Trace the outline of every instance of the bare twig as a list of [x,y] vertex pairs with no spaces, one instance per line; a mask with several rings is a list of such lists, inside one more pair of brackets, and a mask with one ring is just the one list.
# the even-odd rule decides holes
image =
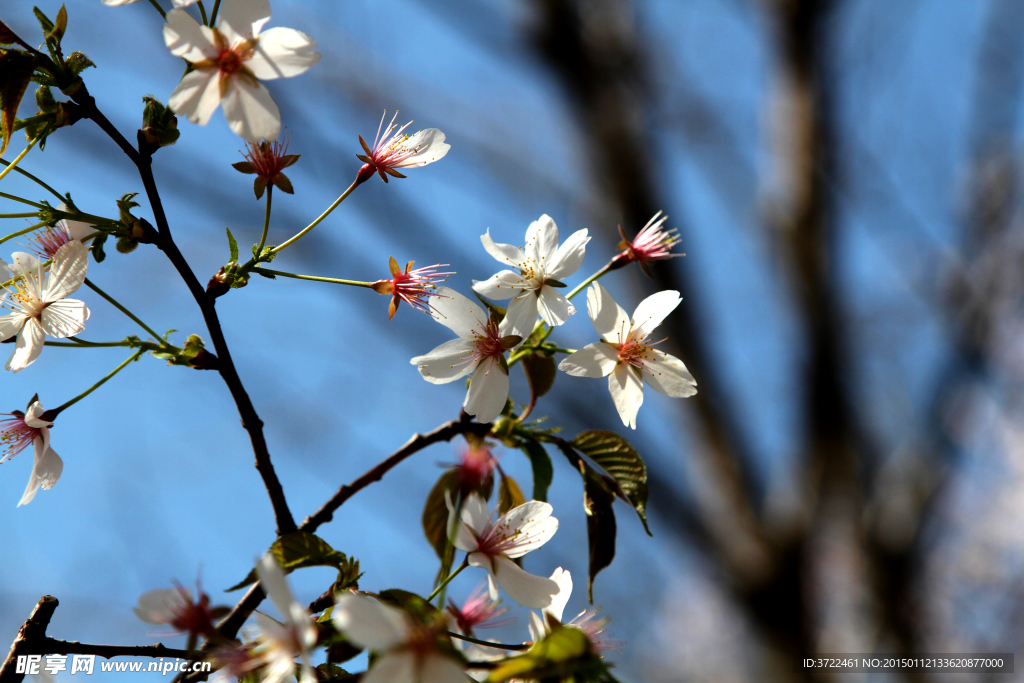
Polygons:
[[24,673],[15,673],[18,655],[39,654],[39,645],[46,640],[45,631],[59,603],[55,597],[47,595],[41,598],[33,610],[27,621],[21,627],[0,670],[0,683],[20,683],[24,678]]

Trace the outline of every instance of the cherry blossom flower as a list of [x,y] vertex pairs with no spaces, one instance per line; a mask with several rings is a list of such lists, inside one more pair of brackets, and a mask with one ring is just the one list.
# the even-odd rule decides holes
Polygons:
[[253,143],[247,140],[246,145],[245,161],[233,163],[232,167],[245,174],[257,174],[254,183],[254,192],[258,200],[262,197],[268,185],[274,185],[284,192],[290,194],[295,194],[292,185],[288,177],[282,171],[297,162],[301,155],[287,154],[288,147],[290,140],[262,140],[258,143]]
[[498,618],[510,609],[506,607],[499,607],[501,601],[491,599],[485,584],[481,584],[470,595],[460,608],[451,599],[446,609],[454,629],[465,635],[472,636],[475,628],[496,628],[512,622],[511,618],[502,619]]
[[461,490],[465,496],[471,491],[478,489],[491,474],[497,464],[497,460],[493,454],[488,443],[483,441],[477,444],[468,444],[459,452],[459,456],[454,468],[458,475]]
[[668,259],[685,255],[670,253],[671,248],[679,242],[678,231],[674,229],[666,230],[663,225],[669,217],[658,211],[632,241],[628,239],[620,224],[619,229],[622,240],[617,248],[624,250],[612,259],[610,269],[622,268],[632,262],[638,262],[648,276],[652,276],[647,264],[651,261]]
[[55,254],[49,272],[44,272],[42,264],[34,255],[23,252],[13,253],[14,264],[9,266],[0,259],[0,265],[6,266],[14,280],[7,288],[7,292],[0,300],[0,308],[5,308],[13,312],[0,317],[0,342],[17,335],[14,352],[6,364],[6,369],[18,372],[34,362],[42,351],[46,333],[58,339],[76,335],[83,330],[90,311],[82,301],[66,298],[80,287],[86,276],[89,249],[76,239],[60,247]]
[[214,630],[215,611],[210,606],[210,597],[201,588],[197,580],[197,600],[193,600],[192,592],[175,582],[175,588],[152,590],[140,596],[138,601],[139,606],[132,609],[137,617],[145,623],[153,625],[167,625],[173,629],[173,635],[187,634],[192,637],[210,635]]
[[42,419],[45,410],[38,400],[33,400],[25,413],[17,411],[7,415],[8,419],[0,421],[0,464],[10,459],[27,447],[29,443],[34,444],[35,456],[33,467],[28,484],[18,506],[25,505],[32,501],[39,489],[49,490],[55,485],[62,473],[63,463],[60,457],[50,446],[49,428],[53,426],[53,422]]
[[[549,631],[547,619],[552,619],[561,623],[564,610],[572,591],[573,583],[569,572],[560,567],[552,574],[551,579],[558,585],[559,591],[556,595],[551,606],[543,610],[543,617],[531,611],[529,629],[534,643],[544,637]],[[585,610],[568,622],[562,625],[580,629],[587,635],[595,652],[601,654],[621,648],[622,642],[610,640],[604,636],[605,628],[611,621],[605,617],[598,617],[596,612]]]
[[184,115],[194,123],[205,125],[219,104],[223,106],[225,117],[232,131],[249,141],[262,139],[273,140],[279,136],[281,125],[279,109],[268,91],[259,81],[299,75],[319,61],[321,55],[315,51],[317,43],[309,36],[293,29],[279,27],[260,33],[270,16],[269,0],[226,0],[220,10],[215,28],[203,27],[184,10],[174,9],[167,13],[163,33],[166,45],[173,55],[185,59],[193,68],[184,76],[167,103],[176,113]]
[[658,292],[643,300],[637,307],[631,320],[600,283],[594,283],[588,291],[587,302],[589,316],[601,339],[598,343],[588,345],[565,358],[557,367],[571,375],[594,378],[608,376],[610,393],[623,424],[635,430],[637,413],[643,401],[643,383],[645,382],[660,393],[672,397],[687,397],[696,394],[696,382],[681,360],[652,347],[659,342],[648,342],[648,336],[681,301],[679,293],[673,290]]
[[255,649],[256,655],[252,663],[264,667],[261,682],[266,683],[280,683],[293,677],[295,670],[295,657],[299,657],[301,662],[299,683],[316,683],[316,676],[310,664],[310,651],[317,641],[317,630],[308,611],[294,600],[284,574],[273,555],[267,553],[260,559],[256,569],[260,584],[284,619],[283,624],[262,613],[257,613],[257,620],[262,631],[261,642]]
[[[82,241],[98,233],[89,223],[67,219],[59,221],[54,227],[46,227],[35,234],[30,241],[32,251],[42,260],[52,259],[63,245],[73,240]],[[67,210],[66,206],[62,205],[61,210]]]
[[415,309],[429,314],[431,306],[428,298],[437,296],[437,283],[446,281],[453,272],[437,272],[438,268],[450,266],[447,264],[438,264],[413,270],[414,261],[408,261],[404,272],[392,256],[389,260],[389,268],[392,278],[379,280],[372,284],[372,289],[379,294],[392,296],[389,308],[389,320],[393,319],[399,305],[403,301]]
[[445,141],[445,134],[436,128],[425,129],[411,135],[404,132],[412,121],[396,129],[394,122],[398,114],[397,110],[387,129],[383,129],[383,120],[387,117],[384,111],[372,149],[360,135],[358,138],[365,153],[356,155],[364,164],[357,173],[357,184],[364,182],[376,172],[384,182],[388,182],[388,175],[399,178],[407,177],[394,169],[418,167],[432,163],[442,158],[448,153],[450,146]]
[[558,530],[558,520],[552,516],[552,506],[546,502],[530,501],[514,508],[496,518],[489,510],[485,500],[478,494],[472,493],[463,504],[458,524],[454,518],[456,511],[450,506],[451,519],[449,524],[455,548],[468,553],[467,558],[468,565],[487,569],[489,594],[492,600],[498,600],[498,585],[520,605],[538,609],[549,607],[559,588],[553,580],[527,573],[512,561],[545,544]]
[[463,406],[468,414],[475,415],[480,422],[490,422],[500,414],[508,398],[509,384],[507,363],[504,353],[521,342],[521,338],[507,333],[508,317],[498,323],[489,317],[482,307],[450,288],[438,287],[429,312],[433,318],[457,334],[460,338],[444,343],[425,355],[412,358],[411,363],[417,366],[424,379],[437,385],[454,381],[472,372],[470,384]]
[[558,229],[554,221],[546,214],[530,224],[526,233],[526,246],[523,250],[511,245],[495,243],[487,232],[480,238],[485,250],[498,261],[516,268],[519,272],[504,269],[487,280],[475,282],[473,288],[480,295],[497,301],[512,298],[505,317],[510,321],[509,333],[526,338],[532,331],[539,312],[544,321],[552,326],[562,325],[577,310],[556,288],[565,287],[563,280],[578,270],[585,256],[585,246],[590,240],[586,228],[575,232],[560,246]]
[[349,592],[338,598],[332,613],[333,624],[356,646],[381,653],[369,670],[361,676],[362,683],[466,683],[465,668],[462,662],[438,647],[440,632],[423,624],[415,622],[400,610],[361,593]]

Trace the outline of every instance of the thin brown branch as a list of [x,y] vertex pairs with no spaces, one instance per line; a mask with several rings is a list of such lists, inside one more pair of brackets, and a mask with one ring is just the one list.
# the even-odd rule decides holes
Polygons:
[[215,300],[208,295],[174,242],[153,175],[150,154],[137,151],[97,108],[94,99],[83,86],[73,99],[83,107],[85,117],[93,120],[113,139],[137,167],[153,212],[160,238],[158,245],[177,270],[192,294],[201,311],[219,360],[218,369],[236,404],[243,426],[249,434],[255,456],[255,466],[263,481],[272,504],[279,536],[296,530],[295,522],[287,503],[283,489],[274,469],[263,432],[263,425],[237,373],[215,307]]
[[145,657],[149,658],[170,657],[181,659],[192,659],[190,653],[185,650],[169,648],[159,643],[153,645],[143,646],[98,645],[46,638],[41,641],[37,654],[53,654],[68,655],[72,654],[87,655],[93,655],[108,659],[115,657]]

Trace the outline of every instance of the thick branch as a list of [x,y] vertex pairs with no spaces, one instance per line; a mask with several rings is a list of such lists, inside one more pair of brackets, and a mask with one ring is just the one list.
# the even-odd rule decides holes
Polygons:
[[273,507],[278,536],[295,530],[295,523],[287,503],[283,489],[276,475],[262,429],[263,425],[235,369],[214,304],[214,299],[208,295],[174,242],[153,175],[150,155],[137,151],[97,108],[94,99],[83,86],[73,99],[83,107],[85,117],[92,119],[116,142],[137,167],[150,203],[160,236],[159,246],[165,253],[188,287],[201,311],[220,362],[218,369],[236,404],[243,426],[249,434],[255,456],[255,466],[263,480]]
[[46,640],[45,631],[59,603],[55,597],[46,595],[42,597],[36,605],[28,619],[20,629],[0,670],[0,683],[20,683],[24,678],[24,674],[15,674],[18,655],[38,654],[39,645]]

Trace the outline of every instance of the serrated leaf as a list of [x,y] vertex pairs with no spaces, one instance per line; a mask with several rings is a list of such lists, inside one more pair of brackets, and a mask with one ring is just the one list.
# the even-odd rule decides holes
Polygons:
[[5,152],[14,131],[15,118],[20,104],[30,82],[34,71],[35,59],[31,54],[18,50],[2,50],[0,54],[0,135],[2,135],[2,144],[0,144],[0,155]]
[[237,242],[229,228],[226,228],[227,237],[229,245],[230,255],[230,262],[238,262],[239,251]]
[[503,514],[516,507],[525,503],[526,500],[518,484],[513,478],[502,473],[500,477],[499,492],[499,512]]
[[[286,573],[302,567],[317,566],[328,566],[336,568],[341,572],[350,572],[354,566],[358,574],[358,560],[350,560],[344,553],[334,550],[326,541],[308,532],[296,531],[278,538],[269,549]],[[254,568],[242,582],[228,589],[227,592],[235,591],[253,583],[258,579]]]
[[590,430],[579,434],[573,442],[576,448],[606,471],[618,484],[625,499],[636,511],[642,522],[647,533],[651,535],[646,518],[646,506],[648,498],[647,473],[643,460],[627,440],[614,432],[602,430]]
[[539,398],[547,393],[553,385],[557,373],[554,359],[546,354],[535,352],[522,358],[523,367],[532,395]]
[[547,493],[553,478],[553,468],[551,460],[545,448],[538,442],[531,439],[525,439],[520,443],[520,448],[530,460],[533,474],[533,500],[546,501]]
[[319,665],[315,668],[326,678],[323,680],[331,681],[353,679],[356,677],[341,667],[331,663],[324,663]]

